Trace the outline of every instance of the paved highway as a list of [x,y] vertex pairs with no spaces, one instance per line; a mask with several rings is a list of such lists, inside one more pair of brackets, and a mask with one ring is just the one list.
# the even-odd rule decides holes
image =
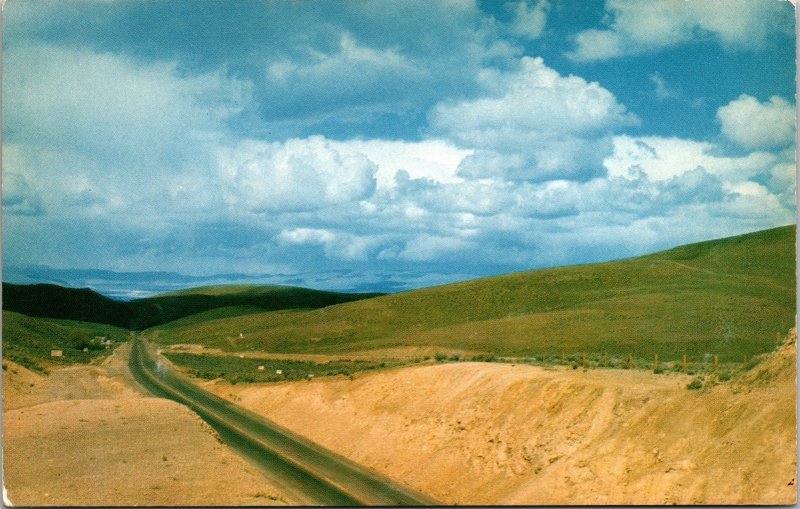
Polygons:
[[137,336],[133,340],[129,367],[136,380],[153,394],[171,399],[188,406],[213,427],[225,442],[262,467],[270,479],[309,505],[349,506],[370,505],[386,506],[409,505],[441,505],[437,501],[326,449],[250,411],[206,391],[172,369],[150,352],[144,341]]

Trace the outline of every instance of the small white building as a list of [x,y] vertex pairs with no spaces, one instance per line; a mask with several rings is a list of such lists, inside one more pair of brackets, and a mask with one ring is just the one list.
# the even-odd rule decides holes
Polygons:
[[279,369],[275,371],[276,375],[282,375],[283,373],[283,371]]
[[262,371],[266,370],[264,369],[266,368],[262,365],[259,365],[257,368],[257,370]]

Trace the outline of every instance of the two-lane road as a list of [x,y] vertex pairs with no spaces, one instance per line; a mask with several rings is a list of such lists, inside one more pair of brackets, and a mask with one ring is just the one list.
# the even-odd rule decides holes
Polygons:
[[153,394],[174,400],[191,408],[214,428],[225,442],[261,466],[272,480],[310,505],[352,506],[363,505],[393,506],[400,505],[440,505],[435,500],[326,449],[262,417],[202,389],[166,365],[150,352],[142,339],[135,336],[131,350],[130,369],[137,381]]

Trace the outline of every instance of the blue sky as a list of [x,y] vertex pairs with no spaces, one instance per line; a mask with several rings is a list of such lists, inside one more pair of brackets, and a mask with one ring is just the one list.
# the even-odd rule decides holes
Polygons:
[[223,274],[334,289],[404,289],[505,272],[631,256],[677,245],[795,222],[795,7],[779,0],[549,1],[197,1],[7,0],[3,21],[3,266],[40,267],[43,280],[54,270],[95,269],[118,272],[171,272],[199,278]]

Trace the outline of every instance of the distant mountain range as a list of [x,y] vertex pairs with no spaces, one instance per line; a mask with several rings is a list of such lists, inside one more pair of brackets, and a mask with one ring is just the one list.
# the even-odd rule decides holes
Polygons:
[[366,272],[343,269],[309,273],[285,274],[253,274],[231,273],[202,276],[187,275],[171,272],[128,272],[92,269],[59,269],[41,265],[11,266],[3,266],[3,282],[25,285],[46,283],[73,288],[89,288],[107,297],[119,300],[130,300],[148,297],[171,291],[200,286],[249,284],[260,285],[282,285],[312,288],[329,291],[347,293],[375,292],[388,293],[472,279],[489,274],[444,274],[420,271],[383,272],[379,270]]

